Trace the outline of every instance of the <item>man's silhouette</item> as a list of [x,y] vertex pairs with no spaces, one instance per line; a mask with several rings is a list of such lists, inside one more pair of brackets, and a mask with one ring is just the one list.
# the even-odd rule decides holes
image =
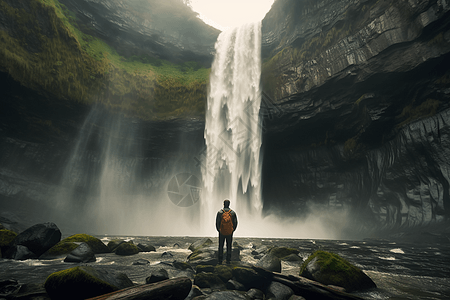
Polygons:
[[223,248],[225,240],[227,248],[226,261],[228,265],[231,261],[232,245],[232,241],[233,233],[236,229],[238,224],[236,213],[230,209],[230,200],[225,199],[223,204],[224,208],[218,211],[216,218],[216,228],[219,233],[218,263],[221,264],[223,260]]

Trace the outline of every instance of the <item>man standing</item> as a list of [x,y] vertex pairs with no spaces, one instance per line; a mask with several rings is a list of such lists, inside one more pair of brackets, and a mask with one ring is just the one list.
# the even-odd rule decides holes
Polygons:
[[226,258],[226,263],[229,264],[231,260],[232,246],[232,237],[233,233],[236,229],[238,224],[236,213],[230,209],[230,200],[225,199],[223,204],[224,208],[218,211],[216,218],[216,228],[219,233],[218,263],[221,264],[223,259],[223,248],[225,240],[226,240],[227,253]]

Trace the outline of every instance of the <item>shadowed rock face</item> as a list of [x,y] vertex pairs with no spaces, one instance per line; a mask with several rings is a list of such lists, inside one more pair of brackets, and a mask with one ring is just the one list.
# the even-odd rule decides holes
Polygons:
[[265,151],[263,183],[264,209],[268,212],[278,209],[296,216],[305,215],[314,210],[350,210],[350,220],[355,221],[352,229],[421,224],[445,219],[449,213],[449,152],[447,143],[449,129],[449,104],[450,22],[448,1],[333,1],[300,1],[278,0],[263,21],[263,88],[266,92]]

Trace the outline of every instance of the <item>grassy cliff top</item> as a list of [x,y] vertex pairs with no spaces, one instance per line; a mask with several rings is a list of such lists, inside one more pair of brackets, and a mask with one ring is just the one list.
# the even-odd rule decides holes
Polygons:
[[0,0],[0,11],[6,25],[0,31],[1,46],[0,51],[0,70],[8,73],[15,80],[25,86],[43,94],[51,94],[62,100],[69,100],[90,104],[101,103],[112,110],[147,120],[191,116],[203,116],[206,98],[206,88],[210,70],[193,61],[176,64],[149,55],[124,57],[104,41],[80,30],[75,15],[57,0]]

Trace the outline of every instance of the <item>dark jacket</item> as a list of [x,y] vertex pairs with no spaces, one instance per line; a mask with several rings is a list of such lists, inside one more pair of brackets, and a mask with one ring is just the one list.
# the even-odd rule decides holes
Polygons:
[[[218,232],[220,229],[221,222],[224,211],[228,211],[231,209],[229,208],[224,208],[220,210],[219,210],[216,217],[216,228]],[[237,216],[233,209],[231,212],[232,221],[233,225],[233,230],[235,231],[238,225]]]

